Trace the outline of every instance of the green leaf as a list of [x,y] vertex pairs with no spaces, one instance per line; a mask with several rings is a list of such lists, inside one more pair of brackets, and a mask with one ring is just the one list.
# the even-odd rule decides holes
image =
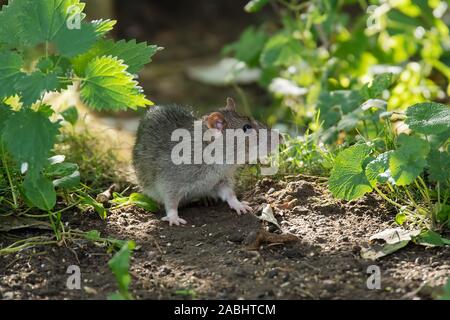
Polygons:
[[410,184],[420,175],[426,164],[426,157],[430,149],[428,142],[416,136],[408,136],[403,134],[399,136],[398,141],[400,147],[391,154],[389,161],[389,168],[393,179],[397,185],[401,186]]
[[0,33],[0,43],[7,44],[13,47],[17,46],[21,43],[20,39],[22,30],[20,14],[24,11],[24,1],[9,1],[8,5],[3,6],[0,12],[0,26],[1,24]]
[[438,134],[445,131],[450,131],[450,107],[446,105],[438,103],[430,102],[420,103],[409,107],[406,112],[407,117],[405,121],[409,128],[419,133],[428,134]]
[[139,193],[132,193],[129,198],[129,199],[131,203],[144,209],[151,212],[157,212],[159,209],[159,207],[156,202],[155,202],[151,199],[143,194]]
[[104,36],[107,32],[111,31],[116,24],[118,22],[115,20],[105,19],[101,19],[99,20],[95,20],[91,22],[94,26],[95,27],[95,31],[98,37],[100,37]]
[[399,225],[403,225],[406,220],[406,214],[402,213],[398,213],[395,217],[395,222]]
[[384,90],[388,89],[391,86],[392,82],[392,78],[393,74],[391,73],[382,73],[384,74],[377,75],[373,80],[371,84],[367,84],[362,88],[361,92],[363,96],[367,99],[373,99],[378,98],[382,94]]
[[95,241],[99,241],[101,239],[101,235],[99,231],[97,230],[91,230],[87,232],[85,232],[84,236],[87,240],[95,242]]
[[434,247],[438,246],[442,246],[450,244],[450,239],[447,239],[442,237],[437,233],[431,230],[428,230],[420,234],[416,240],[417,243],[422,245]]
[[148,45],[145,43],[137,43],[133,40],[127,42],[123,40],[116,42],[112,40],[100,40],[87,52],[84,54],[76,57],[72,60],[75,72],[80,76],[84,76],[87,67],[90,62],[97,57],[104,56],[109,56],[116,57],[124,61],[124,64],[128,65],[127,71],[133,74],[140,72],[144,65],[151,62],[151,57],[162,48],[155,45]]
[[78,112],[76,106],[72,106],[68,108],[61,113],[65,121],[69,122],[70,124],[75,125],[78,119]]
[[56,193],[52,182],[43,176],[39,174],[36,176],[29,173],[25,178],[23,185],[25,196],[38,208],[46,211],[50,210],[55,206],[56,202]]
[[260,60],[261,65],[265,68],[268,68],[276,66],[289,66],[298,63],[301,59],[301,55],[302,47],[299,40],[287,35],[281,33],[270,38],[267,42],[261,55]]
[[384,183],[388,181],[391,176],[389,169],[389,158],[393,151],[389,151],[379,155],[376,159],[370,162],[366,167],[366,176],[371,185],[374,187],[379,183]]
[[23,163],[28,163],[29,170],[37,172],[47,163],[48,154],[53,147],[55,141],[55,137],[58,131],[59,123],[52,123],[46,116],[39,112],[35,112],[30,109],[24,109],[19,112],[14,112],[5,123],[5,129],[3,133],[3,138],[6,148],[16,161],[19,166]]
[[98,36],[95,25],[88,23],[82,22],[79,29],[70,29],[65,26],[59,31],[53,40],[55,43],[57,48],[62,55],[70,58],[88,51],[97,40]]
[[244,9],[246,12],[253,13],[260,11],[263,7],[269,3],[269,0],[251,0],[245,5]]
[[427,161],[429,166],[430,180],[443,183],[447,183],[450,179],[450,156],[449,152],[445,151],[432,150],[429,155]]
[[58,179],[53,180],[53,185],[56,187],[67,189],[71,189],[76,187],[80,185],[80,172],[77,170],[72,173],[68,175]]
[[323,125],[326,129],[331,127],[337,124],[342,119],[342,115],[348,114],[355,110],[359,108],[363,100],[362,96],[357,91],[351,90],[338,90],[329,92],[324,91],[320,94],[319,99],[317,103],[317,107],[320,112],[320,121],[323,121]]
[[45,74],[40,71],[36,71],[31,74],[23,76],[21,80],[16,87],[17,91],[21,96],[21,100],[25,106],[29,106],[36,102],[37,100],[41,100],[46,92],[55,91],[58,87],[58,82],[57,75],[53,73]]
[[329,190],[338,198],[348,200],[352,200],[361,197],[366,193],[372,191],[372,187],[369,182],[364,172],[363,167],[364,162],[371,152],[371,148],[363,143],[359,145],[355,145],[343,151],[337,156],[329,181]]
[[224,52],[227,53],[233,52],[236,59],[245,62],[248,66],[253,67],[257,66],[259,62],[259,58],[266,42],[268,38],[266,34],[262,30],[257,30],[253,27],[249,27],[243,32],[238,41],[224,48]]
[[96,58],[87,65],[85,77],[81,83],[81,90],[80,92],[82,100],[89,106],[98,110],[105,110],[103,109],[116,110],[125,109],[128,107],[132,108],[141,107],[152,104],[152,102],[146,99],[144,94],[142,94],[142,90],[137,84],[132,75],[126,71],[127,67],[122,60],[108,56]]
[[90,196],[88,194],[84,194],[79,196],[81,200],[82,204],[88,205],[93,207],[94,209],[101,218],[102,219],[106,219],[107,215],[107,211],[102,204],[98,202]]
[[21,70],[23,63],[23,59],[19,54],[12,52],[4,52],[0,54],[0,102],[3,98],[11,96],[16,94],[16,86],[21,80],[25,74]]
[[67,163],[61,162],[63,163],[58,163],[48,166],[45,171],[45,175],[49,178],[53,180],[53,186],[61,188],[70,189],[76,187],[80,184],[80,173],[78,169],[78,165],[71,163]]
[[126,298],[132,298],[128,291],[131,281],[131,277],[129,273],[130,263],[130,258],[131,254],[135,247],[135,243],[132,241],[127,241],[122,247],[111,259],[108,264],[116,279],[119,289],[120,294]]
[[0,141],[1,139],[2,132],[6,122],[13,113],[13,112],[10,107],[0,102]]

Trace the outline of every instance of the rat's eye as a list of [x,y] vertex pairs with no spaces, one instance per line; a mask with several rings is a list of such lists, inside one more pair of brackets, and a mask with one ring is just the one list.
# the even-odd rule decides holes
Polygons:
[[251,129],[252,129],[252,126],[249,124],[245,124],[242,129],[243,129],[244,132],[246,132]]

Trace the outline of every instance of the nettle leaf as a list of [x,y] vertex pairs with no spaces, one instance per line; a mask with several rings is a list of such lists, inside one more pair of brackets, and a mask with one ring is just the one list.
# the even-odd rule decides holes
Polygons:
[[245,5],[244,9],[246,12],[253,13],[260,11],[263,7],[269,3],[269,0],[251,0]]
[[161,48],[155,45],[148,45],[144,42],[138,44],[135,39],[127,42],[123,40],[116,42],[112,40],[100,40],[87,52],[74,58],[72,61],[75,73],[81,76],[85,76],[85,70],[90,62],[97,57],[102,56],[109,56],[116,57],[124,61],[124,62],[128,67],[127,71],[133,74],[140,72],[144,65],[151,62],[151,58],[155,53],[161,49]]
[[23,186],[25,195],[29,201],[38,208],[46,211],[50,210],[55,206],[56,202],[56,193],[53,185],[51,181],[39,174],[36,176],[32,174],[27,174],[24,181]]
[[299,62],[301,58],[300,54],[302,51],[302,47],[299,40],[285,34],[281,33],[270,38],[270,39],[266,44],[260,58],[260,62],[263,67],[266,68],[278,66],[289,66],[295,64]]
[[28,163],[29,171],[38,172],[47,163],[48,155],[54,144],[56,135],[59,127],[59,123],[52,123],[44,114],[28,109],[24,109],[18,112],[14,112],[5,123],[5,129],[3,133],[3,139],[7,149],[20,167],[22,163]]
[[23,63],[23,58],[19,54],[12,52],[4,52],[0,54],[0,100],[6,97],[16,94],[16,86],[21,80],[25,74],[21,70]]
[[8,25],[7,30],[0,33],[0,42],[10,44],[16,47],[23,46],[34,46],[45,43],[50,43],[54,44],[61,54],[70,57],[87,51],[95,42],[107,27],[103,23],[102,25],[83,22],[86,14],[82,13],[85,5],[77,0],[22,0],[18,1],[10,1],[10,5],[3,9],[0,15],[0,22],[1,26]]
[[264,31],[256,30],[253,26],[248,28],[243,32],[238,41],[224,48],[225,53],[233,52],[236,59],[245,62],[248,66],[252,67],[258,65],[260,55],[267,41],[268,37]]
[[438,103],[430,102],[424,103],[419,103],[409,107],[406,112],[407,117],[405,121],[409,128],[419,133],[428,134],[437,134],[441,133],[445,131],[450,131],[450,107],[446,105]]
[[82,99],[86,104],[95,109],[100,110],[108,109],[113,110],[141,107],[152,104],[152,102],[146,99],[141,89],[133,78],[133,76],[126,71],[127,67],[122,60],[109,56],[96,58],[87,65],[85,77],[81,83],[81,87],[80,94]]
[[364,85],[364,86],[361,91],[362,95],[367,99],[373,99],[377,98],[382,94],[384,90],[388,89],[391,86],[393,74],[391,73],[382,73],[384,74],[377,75],[373,80],[370,85],[369,87],[369,84]]
[[54,91],[58,89],[58,81],[57,74],[53,73],[45,74],[40,71],[36,71],[29,75],[24,75],[21,80],[16,86],[17,93],[20,93],[21,99],[25,106],[29,106],[37,101],[42,99],[45,93],[48,92]]
[[17,47],[20,43],[20,35],[22,31],[21,22],[19,18],[21,12],[23,12],[24,5],[24,1],[9,1],[8,5],[2,6],[0,13],[0,26],[1,24],[0,33],[0,43],[11,45],[13,47]]
[[96,28],[93,24],[89,23],[82,22],[79,29],[71,29],[64,27],[59,31],[53,40],[59,52],[63,55],[67,57],[73,57],[77,55],[85,52],[91,48],[93,44],[97,41],[98,36]]
[[389,166],[389,158],[393,151],[389,151],[379,155],[376,159],[372,161],[367,165],[365,170],[366,176],[372,186],[375,187],[379,183],[384,183],[388,181],[391,177]]
[[427,161],[428,161],[429,169],[430,176],[429,177],[432,181],[441,182],[445,184],[450,180],[450,154],[445,151],[441,152],[437,150],[432,150],[429,155]]
[[107,32],[111,31],[116,24],[117,22],[116,20],[104,19],[98,19],[100,20],[95,20],[91,22],[94,26],[95,27],[95,31],[98,37],[100,37],[104,36]]
[[400,147],[391,154],[389,161],[389,167],[392,177],[395,182],[395,184],[401,186],[410,184],[420,175],[426,164],[426,157],[430,150],[428,142],[416,136],[410,136],[403,134],[399,136],[398,141]]
[[354,145],[343,151],[337,156],[329,181],[329,188],[333,195],[340,199],[351,200],[361,197],[366,193],[372,191],[372,187],[364,173],[363,164],[369,156],[371,152],[371,148],[365,144],[361,144],[359,145]]

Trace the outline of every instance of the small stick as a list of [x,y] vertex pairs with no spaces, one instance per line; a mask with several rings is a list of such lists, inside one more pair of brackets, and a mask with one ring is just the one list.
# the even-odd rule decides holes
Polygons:
[[105,191],[101,193],[96,196],[96,201],[100,203],[105,203],[111,199],[113,194],[113,193],[117,188],[118,187],[116,183],[114,183]]

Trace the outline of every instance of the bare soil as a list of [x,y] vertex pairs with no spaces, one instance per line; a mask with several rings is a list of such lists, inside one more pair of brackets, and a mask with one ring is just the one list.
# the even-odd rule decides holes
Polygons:
[[[450,248],[427,248],[412,244],[401,250],[376,262],[364,260],[360,256],[360,247],[366,246],[371,235],[390,226],[395,213],[373,194],[351,203],[334,200],[320,180],[295,177],[276,182],[265,179],[258,182],[253,189],[244,194],[244,198],[251,203],[256,213],[260,213],[262,204],[270,203],[284,234],[295,240],[286,243],[275,226],[259,219],[253,214],[238,216],[223,204],[206,207],[196,204],[181,210],[180,215],[190,223],[183,227],[170,227],[160,220],[162,213],[155,214],[133,207],[115,210],[102,222],[95,213],[69,213],[66,218],[71,227],[86,230],[98,229],[103,236],[135,240],[138,246],[133,255],[131,270],[132,279],[131,292],[137,299],[240,299],[431,299],[431,288],[442,285],[450,274]],[[0,298],[9,299],[103,299],[116,290],[116,283],[106,263],[112,256],[103,248],[86,241],[82,241],[64,246],[40,246],[0,258]],[[68,275],[66,271],[69,265],[79,265],[82,275],[82,290],[69,290],[66,286]],[[367,289],[367,266],[376,264],[381,269],[381,290]],[[11,239],[0,233],[0,244],[3,248]],[[30,236],[44,231],[26,231]]]

